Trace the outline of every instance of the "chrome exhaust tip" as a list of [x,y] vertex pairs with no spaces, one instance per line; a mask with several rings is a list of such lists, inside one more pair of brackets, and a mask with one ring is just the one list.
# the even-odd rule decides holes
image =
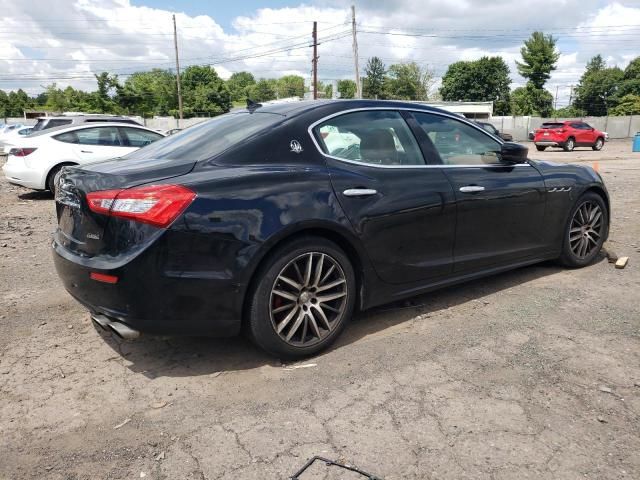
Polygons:
[[140,337],[140,332],[131,328],[123,323],[110,319],[104,315],[98,314],[92,314],[91,318],[94,324],[101,328],[102,330],[109,331],[120,338],[127,340],[133,340]]

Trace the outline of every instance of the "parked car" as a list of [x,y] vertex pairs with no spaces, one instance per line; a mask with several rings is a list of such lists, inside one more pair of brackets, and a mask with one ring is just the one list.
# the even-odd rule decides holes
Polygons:
[[134,125],[110,123],[96,123],[69,127],[55,128],[35,133],[18,140],[10,151],[3,169],[5,176],[9,182],[37,190],[49,190],[55,194],[54,178],[63,166],[79,165],[126,155],[165,136],[144,127]]
[[488,122],[481,122],[477,121],[478,125],[479,125],[484,129],[490,133],[504,140],[509,142],[513,140],[513,136],[508,133],[501,132],[492,124]]
[[168,136],[175,134],[183,130],[180,128],[174,128],[166,131],[165,134]]
[[560,147],[567,151],[571,151],[576,147],[590,147],[594,150],[598,151],[602,149],[606,137],[605,133],[597,130],[586,123],[581,121],[565,121],[561,122],[551,122],[543,123],[541,127],[535,131],[534,142],[538,151],[543,151],[548,147]]
[[24,127],[24,125],[20,123],[16,124],[5,124],[1,127],[0,128],[0,139],[14,130],[19,128]]
[[225,114],[159,141],[126,157],[62,170],[56,197],[58,224],[52,244],[57,272],[69,293],[89,309],[95,324],[125,338],[136,338],[140,333],[234,335],[244,329],[259,346],[283,359],[313,355],[331,344],[345,327],[355,309],[365,309],[449,285],[554,258],[571,267],[585,266],[595,258],[609,232],[609,198],[601,177],[590,166],[529,161],[526,146],[500,141],[475,123],[439,109],[411,103],[364,100],[346,100],[269,105]]
[[7,133],[3,135],[0,135],[0,153],[7,155],[13,146],[16,141],[25,136],[29,135],[32,131],[32,127],[28,126],[22,126],[11,130]]
[[57,116],[39,117],[36,123],[33,127],[34,132],[58,127],[79,125],[87,123],[123,123],[135,125],[140,125],[140,123],[135,120],[128,117],[103,114],[79,114],[68,114]]

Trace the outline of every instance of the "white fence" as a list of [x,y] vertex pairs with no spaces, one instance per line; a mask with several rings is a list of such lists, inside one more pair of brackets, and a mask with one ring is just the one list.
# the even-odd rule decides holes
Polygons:
[[[533,130],[539,128],[542,123],[570,120],[577,120],[577,117],[569,118],[547,118],[527,116],[494,116],[489,121],[502,132],[511,133],[516,141],[523,141],[528,139],[528,133]],[[634,115],[630,116],[583,117],[579,119],[584,121],[596,129],[607,132],[612,139],[630,138],[640,131],[640,115]]]

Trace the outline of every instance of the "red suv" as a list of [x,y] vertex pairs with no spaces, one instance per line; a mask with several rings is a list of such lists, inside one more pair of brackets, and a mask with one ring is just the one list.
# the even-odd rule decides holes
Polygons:
[[581,121],[566,121],[562,122],[553,122],[543,123],[540,128],[535,131],[534,142],[538,151],[543,151],[548,147],[561,147],[566,151],[572,151],[576,146],[590,147],[594,150],[601,150],[604,144],[606,136],[604,132],[598,131],[586,123]]

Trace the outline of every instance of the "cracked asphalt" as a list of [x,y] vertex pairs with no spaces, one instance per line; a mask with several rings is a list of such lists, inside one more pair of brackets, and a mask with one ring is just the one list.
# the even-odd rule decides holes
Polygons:
[[[631,154],[628,142],[609,142],[602,151],[546,152],[532,156],[560,161],[596,161],[612,195],[612,227],[608,249],[631,258],[626,269],[617,270],[602,256],[588,268],[567,271],[550,262],[436,292],[359,314],[330,352],[289,366],[265,355],[243,339],[173,338],[145,337],[136,342],[123,342],[96,332],[84,311],[58,284],[49,249],[49,236],[55,225],[53,201],[47,194],[30,192],[0,180],[0,375],[0,479],[286,479],[315,454],[346,462],[385,479],[640,478],[640,169],[640,154]],[[316,463],[301,479],[356,479],[361,477]]]

